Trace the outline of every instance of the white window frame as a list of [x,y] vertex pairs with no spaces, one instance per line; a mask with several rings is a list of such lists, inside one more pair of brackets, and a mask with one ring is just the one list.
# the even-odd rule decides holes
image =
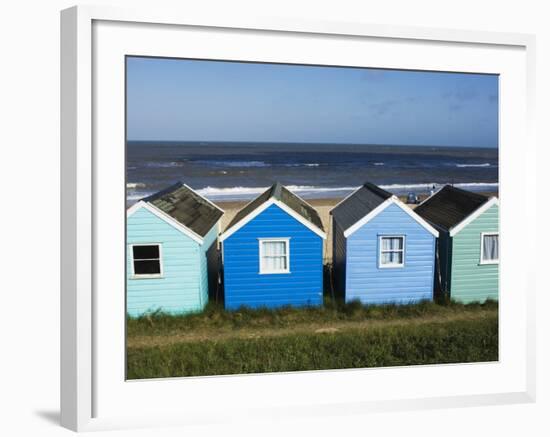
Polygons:
[[[497,231],[495,232],[482,232],[480,238],[480,259],[479,264],[482,265],[492,265],[499,264],[500,252],[500,241],[499,232]],[[493,260],[484,260],[483,257],[483,251],[484,237],[487,236],[495,236],[495,234],[498,238],[499,250],[499,256],[497,259]]]
[[[134,243],[129,245],[129,248],[131,260],[131,273],[132,271],[131,279],[147,279],[162,278],[164,275],[163,266],[163,262],[162,243]],[[135,262],[133,250],[134,246],[158,246],[159,250],[159,257],[160,273],[156,274],[135,274]],[[156,259],[150,259],[155,261]]]
[[[290,238],[258,238],[259,246],[259,274],[290,274]],[[267,243],[269,242],[284,242],[286,245],[286,269],[282,270],[267,270],[263,268],[262,260],[264,256],[263,251],[263,243]]]
[[[378,267],[382,269],[400,268],[404,268],[405,264],[406,240],[406,235],[379,235],[378,246],[379,246],[378,255]],[[382,249],[382,240],[385,238],[401,238],[403,241],[403,248],[401,249],[402,255],[402,263],[396,264],[382,264],[382,256],[383,250]],[[395,252],[395,249],[390,251],[384,251],[385,252]]]

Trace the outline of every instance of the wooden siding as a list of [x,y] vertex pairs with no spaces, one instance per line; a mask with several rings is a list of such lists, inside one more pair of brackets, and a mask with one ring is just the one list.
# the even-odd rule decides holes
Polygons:
[[199,261],[200,263],[200,286],[201,298],[204,303],[208,303],[209,291],[209,284],[208,277],[212,269],[218,267],[212,263],[212,259],[208,259],[209,250],[213,244],[217,244],[218,231],[218,227],[216,224],[204,237],[203,243],[200,247]]
[[333,278],[335,291],[338,296],[344,296],[346,284],[345,280],[346,276],[346,239],[344,236],[344,232],[337,222],[333,217],[332,223],[333,241],[332,249],[333,247]]
[[[435,237],[399,207],[393,203],[354,233],[347,238],[346,280],[346,301],[359,300],[366,304],[376,304],[391,303],[404,304],[433,299],[434,270],[435,254]],[[379,237],[385,235],[405,235],[405,260],[403,267],[393,268],[379,268]]]
[[437,249],[437,254],[435,266],[434,291],[434,295],[448,295],[450,287],[452,250],[452,237],[450,237],[448,231],[440,229],[439,232],[440,233],[436,243]]
[[[323,240],[317,235],[277,206],[272,205],[223,242],[225,308],[235,309],[241,306],[256,307],[278,307],[286,305],[302,306],[311,305],[320,305],[322,301],[322,260]],[[259,238],[290,238],[290,274],[259,274]]]
[[498,206],[494,205],[478,217],[452,238],[452,263],[450,292],[453,299],[465,303],[478,301],[482,302],[489,298],[497,300],[499,292],[498,286],[499,270],[499,264],[480,264],[481,232],[498,232],[499,211]]
[[[129,217],[127,221],[127,313],[131,316],[137,316],[157,310],[175,314],[202,310],[206,301],[200,291],[200,281],[202,274],[199,261],[200,247],[196,242],[150,212],[142,208]],[[131,245],[141,243],[160,243],[162,248],[163,277],[159,278],[144,279],[132,278],[132,263]]]

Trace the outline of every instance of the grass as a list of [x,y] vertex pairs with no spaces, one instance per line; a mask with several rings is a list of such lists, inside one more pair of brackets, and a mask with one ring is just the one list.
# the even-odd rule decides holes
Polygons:
[[310,323],[323,324],[334,322],[349,321],[410,319],[422,317],[447,317],[457,315],[479,314],[498,310],[498,302],[488,301],[482,304],[474,303],[466,305],[454,302],[449,302],[442,304],[427,301],[412,305],[364,305],[357,301],[348,303],[336,302],[327,299],[324,306],[299,308],[288,306],[276,309],[261,308],[257,309],[252,309],[244,307],[234,311],[225,311],[221,305],[209,303],[203,312],[179,316],[170,315],[159,312],[137,318],[127,318],[127,334],[129,338],[138,335],[164,335],[176,332],[196,332],[200,330],[219,330],[226,329],[237,330],[243,328],[281,328]]
[[494,361],[498,359],[498,303],[490,301],[482,304],[437,303],[427,302],[411,305],[365,306],[358,302],[345,303],[328,300],[323,307],[296,308],[286,307],[274,310],[242,308],[236,311],[227,311],[212,303],[201,313],[182,316],[174,316],[158,313],[134,319],[127,318],[127,375],[128,379],[166,377],[329,369],[443,363]]
[[290,371],[355,368],[443,363],[494,361],[498,359],[498,324],[495,316],[476,320],[426,323],[426,324],[379,327],[368,330],[350,330],[339,333],[290,335],[279,337],[266,337],[251,339],[230,339],[222,341],[185,342],[161,346],[129,348],[127,353],[128,379],[183,376],[218,375]]

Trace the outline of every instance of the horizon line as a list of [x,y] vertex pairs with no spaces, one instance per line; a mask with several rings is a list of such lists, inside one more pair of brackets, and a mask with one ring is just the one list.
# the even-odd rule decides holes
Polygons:
[[475,146],[453,145],[437,145],[415,144],[391,144],[371,143],[321,142],[316,142],[306,141],[302,142],[298,141],[250,141],[228,140],[177,140],[137,139],[127,139],[126,143],[136,142],[147,143],[218,143],[254,144],[290,144],[317,145],[336,145],[359,146],[378,146],[401,147],[428,147],[451,148],[463,148],[490,149],[499,148],[498,144],[491,146]]

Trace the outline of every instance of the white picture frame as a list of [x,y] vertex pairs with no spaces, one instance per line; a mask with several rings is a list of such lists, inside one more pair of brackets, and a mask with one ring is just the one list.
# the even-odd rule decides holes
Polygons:
[[[61,425],[77,431],[147,426],[183,425],[266,418],[385,411],[530,402],[535,401],[534,279],[533,269],[519,258],[532,244],[519,233],[520,222],[536,230],[535,215],[521,205],[535,205],[536,147],[533,135],[534,69],[535,38],[530,35],[366,24],[247,18],[229,22],[222,17],[189,15],[187,11],[129,10],[105,7],[80,6],[61,11],[61,266]],[[121,162],[124,158],[120,119],[120,103],[124,96],[120,54],[169,55],[183,49],[172,41],[179,36],[194,38],[192,50],[185,56],[222,57],[230,38],[243,42],[235,56],[242,60],[261,58],[294,62],[348,65],[358,47],[372,47],[372,64],[357,59],[358,65],[391,68],[418,68],[422,60],[422,69],[501,73],[501,188],[502,282],[515,293],[504,292],[499,309],[500,359],[498,363],[330,371],[170,379],[129,382],[124,380],[124,337],[124,313],[119,311],[125,296],[118,294],[125,242],[112,248],[106,243],[119,240],[125,213],[120,201],[125,195]],[[322,41],[327,46],[324,55],[314,49],[306,60],[304,49]],[[103,111],[106,93],[116,100],[111,112]],[[108,141],[114,156],[108,163],[103,152]],[[138,409],[131,399],[153,399]],[[506,198],[523,199],[512,208],[507,207]],[[288,387],[296,387],[292,400],[288,398]],[[365,385],[369,390],[348,390]],[[104,306],[112,298],[112,310]],[[515,269],[506,269],[512,262]]]

